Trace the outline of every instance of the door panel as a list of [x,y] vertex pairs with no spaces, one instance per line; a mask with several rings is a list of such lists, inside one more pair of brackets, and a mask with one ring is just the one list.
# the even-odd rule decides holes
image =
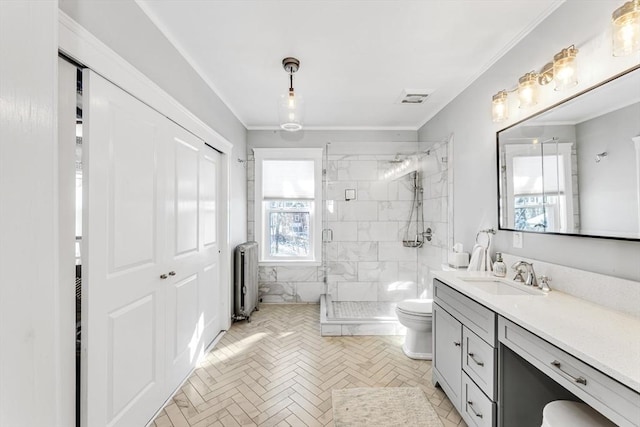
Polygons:
[[175,151],[175,207],[175,228],[176,232],[175,251],[176,256],[198,251],[198,225],[199,214],[198,207],[199,158],[203,142],[190,134],[187,139],[186,131],[182,131],[180,136],[173,137],[173,143]]
[[219,263],[220,251],[218,240],[220,224],[220,190],[219,185],[220,181],[220,153],[205,145],[201,159],[200,184],[201,232],[203,245],[202,249],[203,259],[203,266],[200,294],[200,309],[205,324],[203,340],[207,345],[222,328],[222,294]]
[[[153,296],[149,295],[109,314],[109,359],[108,363],[109,369],[108,375],[109,379],[109,409],[108,416],[112,419],[120,415],[127,406],[135,403],[139,398],[143,396],[147,388],[152,387],[157,382],[153,364],[148,362],[153,360],[155,351],[154,340],[156,324],[154,320],[155,306]],[[133,353],[137,357],[131,357]]]
[[198,324],[198,276],[194,275],[189,277],[175,286],[175,291],[176,313],[182,314],[176,318],[175,351],[174,358],[178,357],[183,353],[191,349],[191,358],[195,352],[194,348],[197,344],[201,331],[202,326]]
[[170,252],[166,261],[170,270],[176,273],[171,279],[171,287],[167,294],[167,328],[166,361],[170,384],[177,384],[183,380],[210,340],[205,343],[205,320],[203,306],[208,307],[210,303],[202,292],[209,285],[203,282],[204,267],[208,262],[209,251],[203,246],[202,203],[203,173],[202,169],[205,144],[202,140],[171,122],[170,127],[168,170],[167,176],[169,184],[167,195],[169,209],[167,213],[169,220],[168,235]]
[[435,330],[434,347],[434,355],[433,366],[439,372],[442,379],[445,384],[440,385],[448,392],[447,394],[456,407],[460,409],[461,395],[461,386],[462,358],[461,354],[462,332],[462,324],[453,317],[438,305],[436,304],[433,309],[433,318]]
[[203,242],[205,246],[208,246],[217,244],[217,192],[218,181],[217,179],[219,154],[208,148],[202,160],[201,183],[201,192],[200,201],[202,209]]
[[156,165],[157,158],[164,156],[164,143],[161,130],[166,119],[150,108],[93,72],[85,69],[83,77],[84,93],[83,188],[84,210],[82,321],[82,387],[81,418],[83,427],[144,425],[166,398],[164,386],[164,290],[160,276],[164,267],[158,258],[164,246],[163,178]]
[[157,171],[155,160],[159,153],[159,118],[150,112],[150,117],[146,119],[131,115],[131,109],[126,107],[126,100],[118,101],[112,100],[109,107],[109,124],[108,157],[97,161],[107,161],[109,165],[107,173],[108,192],[107,196],[109,213],[108,225],[110,273],[123,271],[130,268],[154,262],[156,258],[155,238],[157,219]]
[[210,343],[221,329],[221,292],[219,284],[219,279],[220,275],[217,258],[215,262],[203,268],[202,279],[200,282],[200,311],[202,314],[202,320],[204,328],[203,339],[205,346]]

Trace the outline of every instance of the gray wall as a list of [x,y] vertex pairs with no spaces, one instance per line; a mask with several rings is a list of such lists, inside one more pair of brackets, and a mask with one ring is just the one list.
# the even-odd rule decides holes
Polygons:
[[[497,227],[497,195],[495,133],[518,119],[497,125],[491,122],[490,97],[501,89],[512,89],[521,75],[533,69],[538,69],[563,48],[573,43],[580,47],[585,43],[589,49],[581,49],[580,66],[581,83],[574,91],[551,94],[551,101],[555,102],[621,71],[621,63],[628,67],[629,61],[638,61],[637,57],[629,59],[612,58],[610,52],[610,40],[607,35],[611,13],[617,5],[609,1],[586,1],[568,0],[518,44],[419,130],[419,140],[427,140],[453,132],[454,210],[454,240],[463,242],[466,248],[472,247],[477,230],[488,226]],[[549,262],[634,280],[640,280],[640,242],[634,242],[565,236],[556,236],[525,233],[523,249],[512,248],[512,232],[500,231],[495,238],[494,249]],[[536,112],[514,112],[522,115]]]
[[230,166],[230,243],[232,247],[246,240],[246,169],[237,160],[246,158],[246,138],[247,132],[244,126],[216,94],[204,81],[133,0],[101,1],[60,0],[59,5],[61,10],[85,28],[158,85],[209,126],[233,144]]
[[[631,138],[640,134],[640,102],[576,125],[576,133],[579,144],[578,153],[579,175],[579,185],[581,189],[580,203],[582,231],[589,234],[600,232],[634,234],[640,237],[638,225],[638,200],[636,150]],[[596,153],[607,152],[608,156],[596,164],[595,159]]]

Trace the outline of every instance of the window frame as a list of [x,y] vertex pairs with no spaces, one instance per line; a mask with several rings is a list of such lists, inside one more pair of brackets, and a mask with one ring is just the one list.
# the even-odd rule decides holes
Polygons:
[[[259,265],[265,265],[321,265],[322,249],[321,251],[322,238],[322,148],[254,148],[255,172],[254,204],[255,214],[255,238],[259,243]],[[274,257],[269,255],[268,235],[269,229],[268,214],[269,210],[265,208],[265,201],[282,200],[295,201],[299,198],[263,199],[263,164],[264,160],[300,160],[313,161],[314,191],[314,199],[303,199],[311,202],[309,225],[309,254],[305,257],[288,257],[284,256]]]

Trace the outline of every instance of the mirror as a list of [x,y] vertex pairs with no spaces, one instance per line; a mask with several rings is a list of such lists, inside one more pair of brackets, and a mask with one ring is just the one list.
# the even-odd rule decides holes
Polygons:
[[640,240],[640,68],[636,68],[497,133],[499,204],[499,228],[506,230],[575,235],[633,240]]

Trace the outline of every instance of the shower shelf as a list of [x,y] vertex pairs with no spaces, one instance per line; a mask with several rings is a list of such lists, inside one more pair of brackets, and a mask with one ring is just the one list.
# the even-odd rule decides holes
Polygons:
[[423,247],[424,243],[423,241],[403,240],[402,242],[404,247],[417,248]]

